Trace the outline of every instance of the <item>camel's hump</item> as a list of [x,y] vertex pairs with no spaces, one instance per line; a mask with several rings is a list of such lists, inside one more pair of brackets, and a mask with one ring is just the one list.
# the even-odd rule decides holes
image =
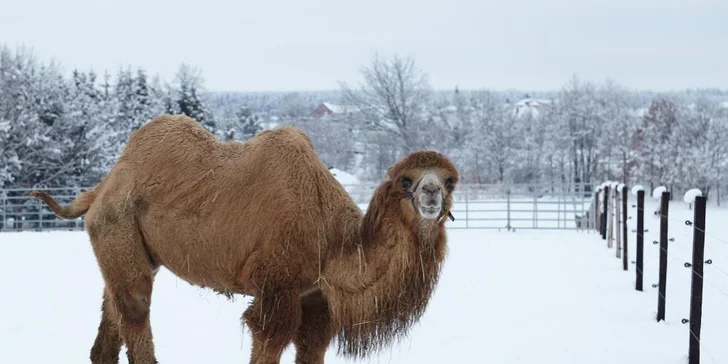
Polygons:
[[255,136],[258,137],[265,137],[273,139],[280,139],[281,141],[294,142],[302,142],[308,145],[312,146],[312,142],[309,136],[301,129],[297,127],[293,126],[279,126],[272,129],[262,131]]

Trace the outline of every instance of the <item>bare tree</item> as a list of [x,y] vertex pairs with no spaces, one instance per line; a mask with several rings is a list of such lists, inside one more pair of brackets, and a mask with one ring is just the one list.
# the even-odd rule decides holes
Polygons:
[[359,110],[364,125],[370,130],[383,131],[393,134],[402,142],[402,151],[407,152],[422,147],[421,130],[417,129],[427,118],[425,109],[431,94],[431,90],[426,74],[416,68],[414,60],[409,57],[405,58],[395,55],[390,59],[383,59],[377,54],[369,66],[362,67],[361,71],[364,79],[357,91],[345,83],[341,84],[345,101]]
[[602,156],[602,160],[606,160],[602,167],[608,179],[618,179],[626,184],[631,180],[633,171],[635,169],[637,154],[634,149],[634,135],[640,119],[635,111],[639,106],[634,102],[635,98],[629,91],[611,80],[607,80],[596,92],[597,104],[599,108],[594,111],[603,127],[603,132],[599,139],[601,151],[609,152],[606,156]]

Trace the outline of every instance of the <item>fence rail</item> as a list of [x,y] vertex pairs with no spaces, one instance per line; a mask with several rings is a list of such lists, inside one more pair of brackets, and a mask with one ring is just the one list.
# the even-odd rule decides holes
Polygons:
[[[593,184],[465,184],[459,186],[453,195],[454,203],[451,210],[456,220],[447,224],[450,229],[552,229],[585,230],[593,228],[591,216],[594,210],[591,206],[594,188]],[[73,220],[60,219],[48,209],[46,205],[32,198],[27,194],[33,189],[22,188],[18,189],[0,189],[0,232],[63,230],[84,230],[84,217]],[[343,186],[364,211],[377,185],[373,184],[357,184]],[[67,187],[69,188],[42,188],[62,204],[68,203],[87,188]]]

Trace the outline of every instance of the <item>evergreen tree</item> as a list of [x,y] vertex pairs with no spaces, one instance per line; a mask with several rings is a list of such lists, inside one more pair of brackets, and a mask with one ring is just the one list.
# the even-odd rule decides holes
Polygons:
[[256,134],[262,129],[260,123],[260,121],[257,115],[253,115],[249,107],[245,106],[242,106],[237,113],[237,120],[242,132],[242,136],[243,140],[249,139]]
[[199,96],[199,92],[203,89],[203,80],[200,71],[186,64],[182,64],[177,74],[176,78],[178,83],[177,96],[175,101],[177,110],[182,113],[199,122],[210,131],[214,132],[216,125],[205,105]]

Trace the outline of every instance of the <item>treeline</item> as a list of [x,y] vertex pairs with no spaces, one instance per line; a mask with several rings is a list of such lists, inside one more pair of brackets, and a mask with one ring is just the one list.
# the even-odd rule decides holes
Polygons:
[[371,138],[368,148],[376,153],[378,145],[386,145],[391,153],[384,166],[410,150],[431,148],[447,152],[459,166],[465,183],[521,183],[544,184],[571,183],[597,183],[605,179],[652,186],[665,185],[673,191],[699,187],[706,193],[725,185],[724,169],[728,163],[728,94],[719,90],[690,91],[655,94],[628,90],[611,81],[597,84],[573,77],[557,92],[540,96],[526,95],[518,98],[491,91],[452,91],[448,95],[431,91],[426,73],[416,68],[413,60],[395,56],[388,59],[375,58],[371,64],[363,69],[364,82],[356,87],[342,84],[344,101],[360,110],[352,119],[353,125],[379,132],[379,140]]
[[[609,180],[656,185],[663,184],[676,189],[699,187],[706,192],[726,184],[723,171],[728,163],[728,94],[719,90],[688,91],[659,94],[628,90],[612,82],[597,84],[572,78],[558,91],[536,94],[469,90],[435,91],[430,87],[427,74],[416,67],[413,59],[376,57],[362,69],[363,83],[353,86],[342,82],[340,90],[324,93],[246,94],[206,92],[201,71],[183,64],[171,82],[150,76],[142,69],[120,69],[113,75],[77,70],[66,73],[56,64],[40,62],[29,51],[0,48],[0,187],[87,186],[96,184],[113,164],[131,132],[161,113],[188,114],[223,140],[245,140],[264,128],[287,124],[299,126],[310,134],[324,163],[353,173],[363,180],[380,180],[386,167],[411,150],[436,149],[448,154],[459,167],[465,183],[591,183]],[[310,117],[311,111],[323,101],[343,105],[347,111],[326,118]]]
[[150,78],[143,69],[121,69],[113,76],[107,73],[100,76],[93,71],[74,70],[67,76],[56,63],[42,63],[30,52],[22,48],[14,52],[6,46],[0,49],[0,187],[61,187],[88,186],[96,184],[114,163],[130,134],[152,118],[164,113],[189,115],[222,139],[244,139],[261,130],[260,121],[249,109],[242,107],[236,110],[229,110],[222,116],[215,117],[202,96],[203,82],[200,70],[182,64],[173,82],[164,82],[158,77]]

